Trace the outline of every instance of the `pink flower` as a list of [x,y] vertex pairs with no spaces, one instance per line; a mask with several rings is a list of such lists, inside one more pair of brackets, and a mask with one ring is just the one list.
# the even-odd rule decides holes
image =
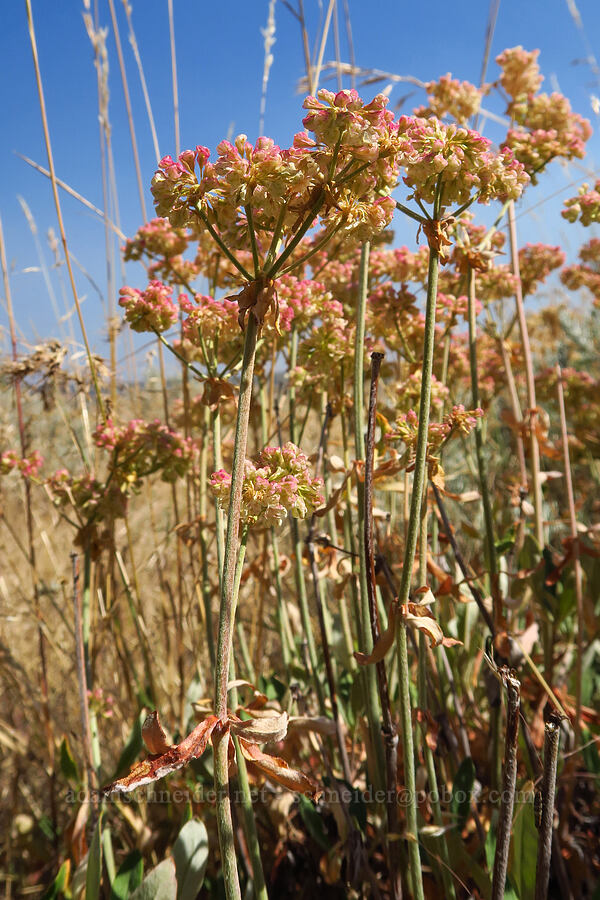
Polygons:
[[169,329],[178,319],[177,307],[172,303],[172,289],[159,281],[151,281],[144,292],[127,286],[120,289],[119,305],[125,309],[125,318],[129,323],[134,331],[140,332],[151,331],[160,333]]

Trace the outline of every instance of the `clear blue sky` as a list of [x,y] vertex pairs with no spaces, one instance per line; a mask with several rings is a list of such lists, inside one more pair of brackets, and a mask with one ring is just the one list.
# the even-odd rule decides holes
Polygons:
[[[49,227],[57,228],[49,182],[16,156],[17,151],[47,166],[23,0],[4,4],[0,35],[2,134],[0,176],[0,213],[3,222],[16,317],[23,336],[30,340],[60,334],[39,265],[35,245],[16,195],[22,195],[33,213],[48,266],[53,263],[44,238]],[[263,43],[260,31],[267,21],[268,0],[217,2],[174,0],[182,148],[202,143],[212,148],[231,130],[257,136],[263,64]],[[488,10],[487,0],[430,0],[419,2],[349,0],[357,65],[430,80],[449,71],[459,79],[479,80]],[[96,80],[91,46],[82,21],[83,2],[32,0],[57,175],[97,206],[102,207]],[[506,47],[521,44],[528,49],[539,48],[545,90],[559,89],[569,97],[575,110],[591,119],[595,131],[584,167],[600,172],[600,118],[592,109],[592,95],[600,96],[600,82],[585,58],[591,49],[600,59],[600,5],[597,0],[576,0],[589,47],[576,27],[566,0],[502,0],[492,50],[488,81],[498,75],[494,57]],[[161,155],[174,152],[167,0],[133,0],[133,20],[157,125]],[[276,6],[276,40],[267,100],[265,131],[284,146],[301,127],[302,98],[295,89],[304,67],[299,27],[280,1]],[[562,200],[576,192],[569,183],[592,179],[579,167],[553,165],[553,172],[522,201],[520,225],[522,238],[563,244],[570,256],[589,235],[563,223],[559,216]],[[131,148],[108,4],[98,0],[100,24],[108,27],[110,114],[123,231],[131,235],[141,222]],[[104,295],[107,287],[103,223],[75,201],[61,194],[69,247]],[[149,214],[153,213],[149,185],[156,162],[121,0],[115,0],[132,99]],[[85,276],[77,273],[78,289],[85,296],[84,313],[96,351],[106,355],[101,299]],[[323,8],[314,0],[304,0],[312,38]],[[416,239],[412,226],[398,222],[398,237],[410,244]],[[140,267],[129,267],[126,280],[141,288],[143,275]],[[418,89],[401,108],[408,113],[425,98]],[[59,277],[51,275],[60,311],[65,309]],[[392,91],[392,104],[412,89],[402,84]],[[344,22],[340,21],[342,57],[348,59]],[[385,85],[358,88],[368,99]],[[492,139],[500,134],[491,123],[485,130]],[[324,59],[334,58],[332,37]],[[6,316],[1,309],[0,327],[6,327]],[[555,191],[559,196],[537,205]]]

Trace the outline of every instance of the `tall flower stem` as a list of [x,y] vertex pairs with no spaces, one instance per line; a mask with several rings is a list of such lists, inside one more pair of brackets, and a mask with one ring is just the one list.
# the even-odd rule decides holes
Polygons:
[[[354,371],[354,424],[355,456],[356,460],[365,460],[364,385],[364,354],[366,309],[368,290],[368,278],[370,246],[366,241],[361,248],[358,303],[356,323]],[[377,790],[385,788],[385,761],[380,722],[380,707],[377,686],[377,675],[374,666],[367,666],[363,671],[363,684],[367,717],[374,756],[371,767]],[[369,599],[367,563],[364,540],[359,540],[359,564],[360,634],[361,647],[366,654],[371,652],[373,645]],[[364,483],[357,479],[358,516],[359,534],[364,535],[366,511]]]
[[520,275],[514,202],[511,202],[508,208],[509,238],[513,272],[517,278],[517,282],[515,294],[518,319],[522,345],[526,377],[528,412],[530,419],[530,437],[531,473],[536,537],[540,547],[544,547],[544,533],[542,503],[542,490],[540,476],[540,458],[538,442],[534,425],[537,408],[532,355],[524,307]]
[[[380,369],[384,353],[372,352],[371,357],[371,378],[369,396],[368,420],[364,477],[364,546],[370,626],[374,646],[381,635],[377,605],[377,596],[373,518],[373,492],[377,395]],[[381,659],[376,665],[377,682],[381,707],[386,769],[386,807],[388,831],[390,835],[397,832],[398,807],[396,798],[397,782],[397,756],[398,738],[392,716],[389,687],[385,661]],[[397,858],[388,842],[387,849],[388,863],[390,868],[393,897],[398,898],[402,897],[400,871]]]
[[[399,595],[401,609],[409,600],[412,572],[421,522],[421,510],[426,473],[428,432],[431,396],[431,389],[435,333],[439,251],[430,245],[429,258],[422,375],[417,442],[411,501]],[[405,780],[408,797],[406,810],[407,830],[409,834],[408,848],[410,871],[415,900],[423,900],[423,885],[418,841],[415,767],[410,694],[410,679],[407,644],[407,627],[401,617],[397,635],[397,651],[399,667],[400,699],[400,709],[403,741]]]
[[[482,419],[477,419],[475,431],[476,456],[483,507],[487,557],[490,576],[491,590],[494,604],[493,617],[495,625],[497,625],[500,612],[498,593],[498,568],[494,532],[491,500],[488,481],[487,465],[483,449],[483,442]],[[468,297],[469,355],[472,398],[472,404],[474,408],[479,408],[479,393],[477,359],[476,311],[475,306],[476,294],[475,269],[469,268]]]
[[242,365],[231,479],[231,488],[225,544],[218,631],[215,678],[215,713],[224,725],[213,738],[214,752],[215,787],[217,798],[217,820],[226,894],[228,900],[238,900],[241,896],[237,869],[229,790],[228,757],[229,731],[226,726],[227,716],[227,688],[232,645],[235,608],[235,579],[240,541],[240,519],[243,482],[257,335],[257,322],[251,313],[247,321]]

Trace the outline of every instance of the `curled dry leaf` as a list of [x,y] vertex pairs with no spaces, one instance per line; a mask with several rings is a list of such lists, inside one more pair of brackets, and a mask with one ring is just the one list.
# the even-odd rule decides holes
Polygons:
[[169,747],[165,752],[158,754],[153,754],[133,766],[129,774],[104,787],[102,792],[106,794],[117,791],[128,792],[136,788],[157,780],[183,767],[193,759],[198,758],[203,754],[212,733],[219,721],[215,715],[208,717],[193,730],[180,744]]
[[235,398],[235,391],[230,382],[217,378],[207,378],[204,382],[204,387],[201,402],[213,411],[217,409],[221,402]]
[[381,633],[379,638],[375,644],[371,653],[367,654],[356,651],[354,653],[355,658],[360,665],[366,665],[380,662],[393,645],[395,634],[398,609],[398,605],[397,600],[392,600],[389,610],[387,628]]
[[407,625],[425,633],[429,637],[431,646],[434,647],[442,644],[448,647],[455,646],[463,643],[455,639],[444,636],[441,628],[434,616],[424,603],[409,603],[400,608],[400,612]]
[[283,740],[287,734],[288,726],[288,716],[286,712],[278,714],[271,710],[255,710],[251,719],[242,721],[236,717],[230,717],[230,725],[232,733],[252,744],[258,744]]
[[263,753],[255,744],[249,743],[240,737],[240,746],[245,759],[270,778],[288,789],[296,792],[313,796],[317,793],[318,787],[315,781],[297,770],[291,768],[283,759]]
[[159,755],[164,753],[172,746],[167,739],[167,735],[160,722],[158,711],[155,710],[147,716],[142,726],[142,739],[149,753],[155,755]]
[[245,327],[247,314],[251,313],[256,320],[259,329],[263,326],[265,317],[270,309],[274,309],[276,330],[278,330],[279,308],[276,286],[273,280],[266,281],[263,276],[246,284],[238,294],[225,299],[237,301],[239,308],[238,321],[243,331]]

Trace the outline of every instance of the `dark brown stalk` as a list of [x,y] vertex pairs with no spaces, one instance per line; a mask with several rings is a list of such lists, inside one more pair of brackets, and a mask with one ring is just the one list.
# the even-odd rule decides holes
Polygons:
[[467,565],[456,543],[441,496],[441,494],[435,484],[432,484],[434,494],[446,536],[452,548],[456,560],[468,586],[485,622],[494,637],[495,631],[494,623],[490,614],[485,606],[483,598],[480,592],[472,583],[472,578]]
[[505,756],[503,770],[502,791],[499,822],[498,822],[496,846],[493,875],[491,900],[500,900],[504,897],[509,855],[517,771],[517,752],[520,706],[520,682],[506,669],[500,673],[507,691],[507,716],[505,742]]
[[[563,900],[575,900],[571,887],[565,863],[561,853],[560,840],[557,832],[552,830],[552,855],[551,859],[555,877],[560,887],[560,895]],[[529,731],[528,727],[523,727],[522,732],[532,771],[537,782],[543,777],[543,768],[538,754]]]
[[557,764],[560,739],[560,724],[556,717],[551,716],[545,727],[544,754],[544,765],[541,789],[542,807],[542,815],[539,833],[536,872],[535,900],[544,900],[548,895],[548,888],[552,853],[554,806]]
[[[375,647],[380,635],[376,593],[376,577],[373,526],[373,479],[377,398],[380,368],[385,354],[374,351],[371,355],[371,375],[365,455],[364,482],[364,538],[368,601],[372,639]],[[385,661],[381,660],[376,665],[376,669],[382,714],[382,725],[386,762],[386,807],[389,833],[393,834],[397,832],[398,821],[396,795],[397,781],[397,756],[398,738],[392,717],[388,683]],[[396,869],[397,855],[389,851],[389,863],[392,875],[394,898],[402,897],[401,879]]]

